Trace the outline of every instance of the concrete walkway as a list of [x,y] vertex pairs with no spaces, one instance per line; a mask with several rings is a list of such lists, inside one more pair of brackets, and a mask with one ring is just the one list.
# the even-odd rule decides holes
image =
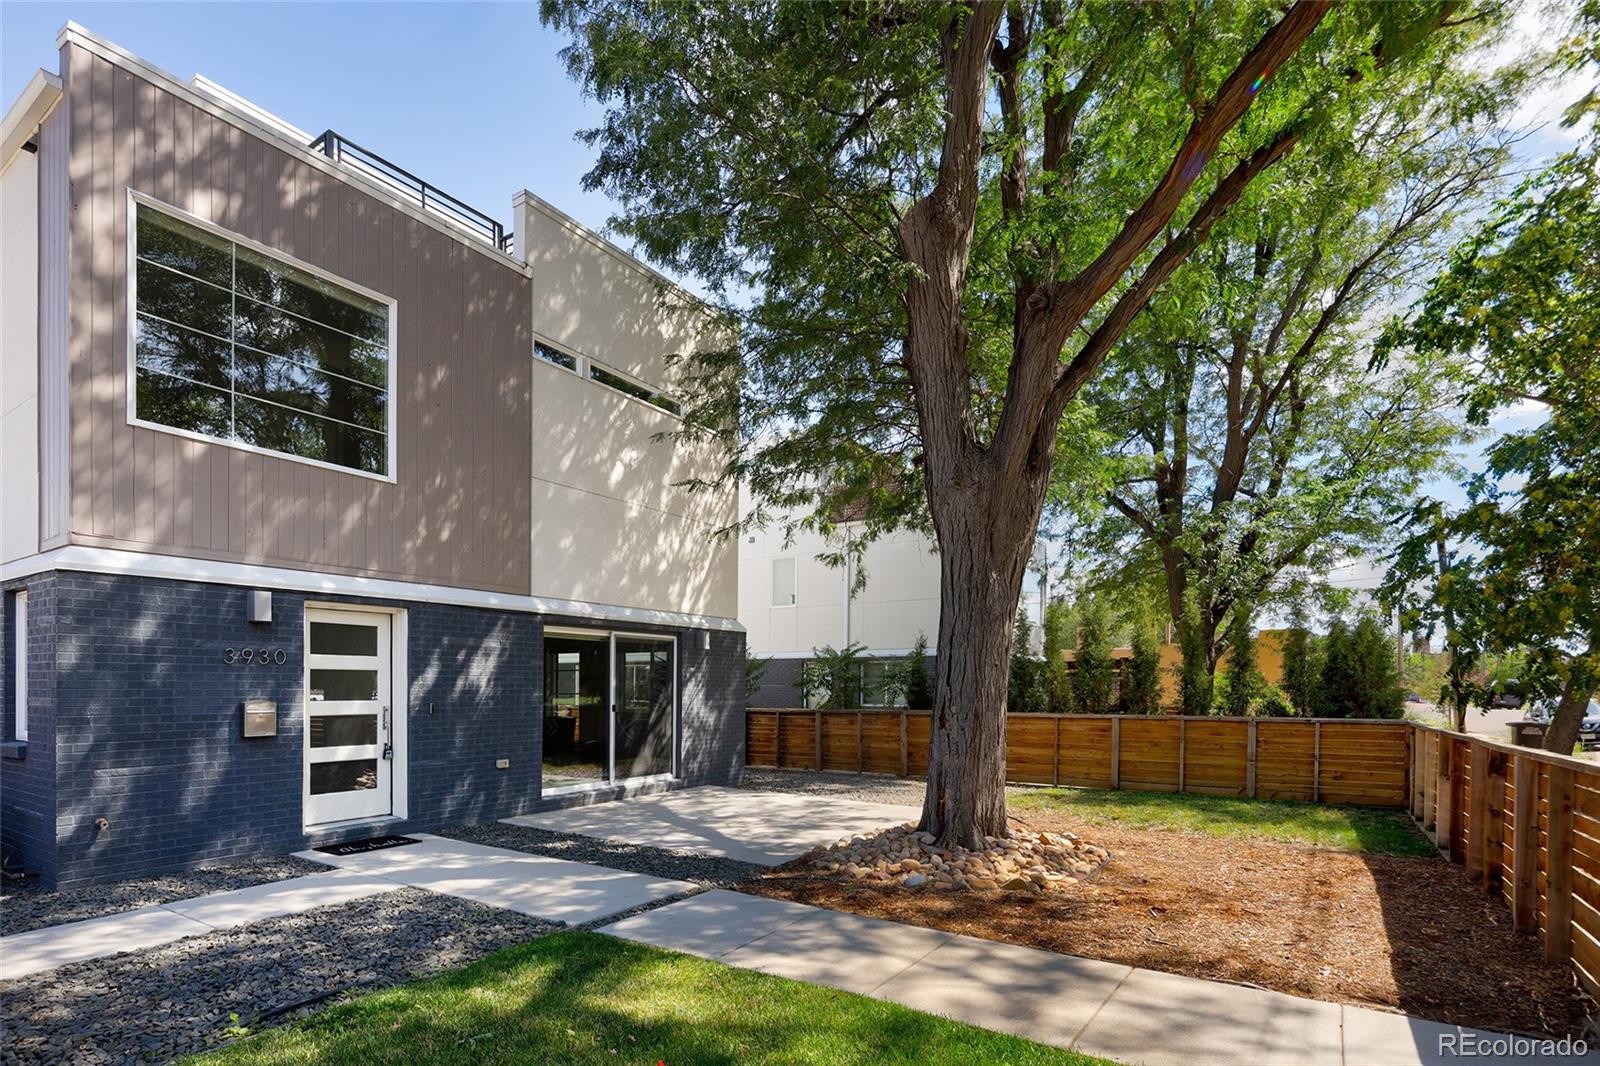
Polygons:
[[400,886],[394,881],[357,873],[330,871],[167,903],[0,937],[0,979],[15,979],[92,958],[154,947],[187,937],[391,891]]
[[918,819],[921,811],[916,807],[864,802],[839,797],[746,790],[717,787],[700,788],[502,819],[505,823],[669,849],[687,850],[770,866],[782,864],[815,847],[844,837]]
[[[1440,1053],[1440,1035],[1470,1033],[1483,1040],[1499,1037],[1380,1011],[1298,998],[1275,992],[1140,969],[733,892],[712,891],[616,922],[601,932],[738,966],[863,994],[1040,1042],[1132,1064],[1190,1066],[1194,1064],[1295,1063],[1304,1066],[1412,1066],[1460,1060]],[[1526,1056],[1474,1058],[1483,1063],[1526,1062]]]
[[419,843],[349,856],[333,856],[310,850],[298,855],[336,868],[329,871],[0,937],[0,979],[15,979],[83,960],[153,947],[191,936],[395,890],[404,884],[573,925],[601,919],[649,902],[697,889],[696,885],[416,833]]

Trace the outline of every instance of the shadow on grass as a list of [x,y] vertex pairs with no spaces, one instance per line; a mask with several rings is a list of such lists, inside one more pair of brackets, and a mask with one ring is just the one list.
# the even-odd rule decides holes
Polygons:
[[1416,829],[1404,812],[1384,808],[1328,805],[1168,792],[1113,791],[1090,789],[1050,788],[1030,792],[1009,801],[1016,811],[1040,810],[1137,828],[1193,831],[1218,836],[1235,836],[1406,857],[1431,857],[1437,851]]
[[422,983],[375,993],[333,1008],[297,1026],[272,1031],[227,1047],[202,1061],[210,1063],[532,1062],[859,1063],[1061,1063],[1079,1066],[1098,1061],[917,1012],[887,1002],[786,980],[592,933],[568,931],[498,953],[464,969]]

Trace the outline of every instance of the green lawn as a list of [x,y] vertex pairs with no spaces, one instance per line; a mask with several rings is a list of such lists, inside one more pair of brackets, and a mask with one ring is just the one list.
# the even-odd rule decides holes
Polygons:
[[1438,851],[1418,832],[1405,812],[1383,808],[1326,805],[1172,793],[1083,789],[1040,789],[1014,797],[1007,802],[1017,811],[1048,811],[1076,817],[1092,823],[1124,825],[1135,828],[1193,831],[1218,836],[1249,837],[1355,851],[1405,856],[1434,856]]
[[263,1032],[194,1061],[206,1063],[668,1063],[953,1063],[1055,1063],[1088,1066],[1102,1061],[986,1031],[872,999],[735,968],[594,933],[563,932],[491,955],[464,969],[418,983],[365,995],[296,1025]]

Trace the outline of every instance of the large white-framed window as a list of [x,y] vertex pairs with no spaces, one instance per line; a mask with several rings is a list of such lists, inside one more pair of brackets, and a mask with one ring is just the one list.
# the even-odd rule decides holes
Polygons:
[[128,417],[133,424],[388,481],[394,481],[395,301],[129,189],[129,296]]
[[778,607],[796,606],[797,601],[796,572],[796,561],[794,557],[784,557],[771,559],[771,606]]
[[24,588],[13,594],[14,656],[14,693],[14,739],[24,741],[28,739],[28,638],[27,592]]

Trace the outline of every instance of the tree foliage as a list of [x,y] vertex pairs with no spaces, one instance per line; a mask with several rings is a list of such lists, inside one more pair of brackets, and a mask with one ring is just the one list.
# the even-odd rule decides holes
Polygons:
[[1357,623],[1351,637],[1351,656],[1357,685],[1347,701],[1350,717],[1371,718],[1400,718],[1403,712],[1403,700],[1396,647],[1383,624],[1370,615],[1364,615]]
[[812,657],[802,663],[797,684],[809,706],[830,710],[859,708],[861,701],[862,668],[866,658],[866,646],[858,643],[852,643],[840,648],[824,646],[813,648]]
[[[1091,541],[1108,579],[1126,581],[1154,572],[1164,585],[1170,618],[1178,621],[1187,585],[1196,583],[1213,664],[1227,648],[1221,624],[1240,600],[1259,606],[1304,598],[1306,579],[1340,559],[1391,544],[1393,512],[1447,460],[1459,432],[1453,398],[1436,363],[1456,357],[1442,353],[1376,370],[1367,367],[1375,313],[1407,287],[1435,271],[1461,221],[1493,192],[1506,158],[1506,136],[1496,124],[1515,86],[1515,72],[1481,73],[1440,62],[1426,79],[1403,80],[1352,122],[1348,141],[1317,154],[1291,157],[1258,181],[1134,323],[1085,397],[1098,415],[1111,461],[1088,475],[1109,482]],[[1093,497],[1085,487],[1061,484],[1083,472],[1065,466],[1057,472],[1057,495],[1080,500]]]
[[1046,685],[1046,662],[1031,655],[1029,647],[1029,634],[1031,624],[1024,610],[1019,610],[1014,624],[1007,693],[1007,709],[1013,713],[1046,713],[1048,709],[1048,695]]
[[[1412,536],[1400,548],[1386,586],[1386,595],[1422,627],[1443,627],[1453,659],[1452,689],[1482,698],[1464,675],[1464,665],[1487,653],[1526,652],[1524,686],[1539,695],[1560,695],[1560,708],[1545,741],[1550,750],[1571,751],[1586,701],[1600,683],[1600,266],[1600,134],[1591,133],[1588,141],[1524,183],[1477,233],[1461,244],[1408,317],[1391,325],[1374,360],[1379,363],[1418,352],[1468,356],[1470,368],[1455,380],[1470,420],[1480,426],[1511,409],[1537,412],[1534,426],[1502,433],[1486,451],[1486,469],[1467,483],[1467,506],[1453,513],[1431,500],[1412,511]],[[1584,4],[1564,60],[1600,75],[1600,3]],[[1593,91],[1571,112],[1573,121],[1590,119],[1600,97]]]
[[1319,673],[1310,633],[1301,620],[1297,619],[1287,632],[1283,647],[1283,676],[1281,688],[1296,714],[1303,716],[1314,716],[1317,712]]
[[1071,711],[1072,699],[1068,669],[1064,655],[1071,639],[1072,608],[1063,600],[1052,600],[1044,608],[1042,649],[1045,659],[1045,682],[1047,693],[1047,708],[1049,713],[1061,714]]
[[1205,715],[1211,712],[1213,673],[1209,659],[1210,649],[1207,639],[1197,590],[1192,587],[1185,591],[1182,614],[1178,626],[1181,660],[1176,668],[1179,673],[1179,695],[1180,713],[1187,715]]
[[1122,709],[1125,713],[1144,715],[1161,713],[1162,689],[1157,635],[1146,619],[1136,616],[1132,626],[1130,647],[1131,655],[1125,667]]
[[1357,702],[1354,697],[1359,685],[1355,667],[1352,635],[1344,619],[1334,619],[1322,643],[1321,667],[1318,675],[1317,696],[1317,716],[1334,718],[1352,717]]
[[1249,714],[1257,698],[1262,694],[1264,683],[1257,660],[1253,617],[1249,605],[1241,602],[1234,605],[1228,628],[1228,658],[1226,698],[1221,707],[1222,713],[1232,716],[1244,716]]
[[919,631],[912,649],[904,663],[905,678],[903,688],[904,698],[907,708],[924,709],[931,709],[933,704],[931,687],[928,676],[928,642],[925,634]]
[[1111,625],[1108,611],[1103,603],[1091,598],[1082,604],[1079,611],[1076,652],[1071,679],[1072,707],[1075,712],[1085,714],[1107,714],[1113,712],[1117,694],[1117,682],[1112,653]]

